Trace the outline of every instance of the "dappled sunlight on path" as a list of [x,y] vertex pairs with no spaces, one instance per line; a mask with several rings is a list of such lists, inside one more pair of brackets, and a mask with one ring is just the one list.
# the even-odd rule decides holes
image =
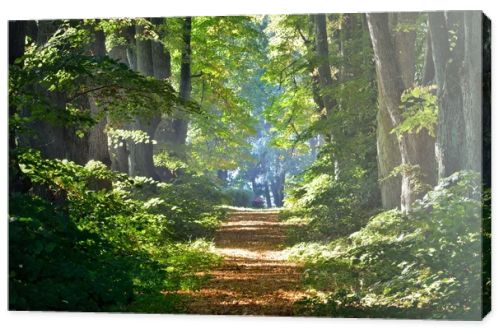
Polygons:
[[288,254],[282,245],[286,236],[286,224],[278,221],[278,213],[274,211],[240,211],[231,213],[227,221],[220,228],[215,238],[216,252],[224,257],[223,264],[211,272],[212,280],[200,291],[190,292],[191,301],[188,307],[188,313],[207,314],[261,315],[293,315],[293,302],[307,295],[300,288],[300,281],[301,269],[299,265],[287,261]]

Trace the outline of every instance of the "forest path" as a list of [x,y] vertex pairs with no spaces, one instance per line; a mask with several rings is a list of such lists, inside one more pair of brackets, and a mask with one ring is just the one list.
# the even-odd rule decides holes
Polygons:
[[201,290],[189,293],[191,297],[187,313],[204,314],[262,315],[277,315],[286,316],[293,315],[293,302],[307,295],[300,288],[300,276],[302,271],[300,265],[287,261],[288,256],[283,245],[286,235],[287,224],[279,221],[278,216],[278,211],[264,210],[260,211],[236,211],[230,213],[226,222],[222,224],[215,237],[216,252],[223,256],[223,264],[211,272],[212,278]]

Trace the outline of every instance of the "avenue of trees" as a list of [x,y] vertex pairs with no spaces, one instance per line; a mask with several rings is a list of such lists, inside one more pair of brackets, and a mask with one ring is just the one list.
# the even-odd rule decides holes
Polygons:
[[229,207],[282,208],[281,217],[292,222],[289,235],[291,258],[304,264],[303,284],[319,293],[297,304],[298,315],[477,318],[489,310],[489,205],[490,201],[489,22],[479,11],[452,12],[286,15],[70,20],[10,21],[9,31],[9,306],[16,310],[46,310],[183,312],[180,290],[195,290],[206,282],[209,270],[220,262],[209,241]]

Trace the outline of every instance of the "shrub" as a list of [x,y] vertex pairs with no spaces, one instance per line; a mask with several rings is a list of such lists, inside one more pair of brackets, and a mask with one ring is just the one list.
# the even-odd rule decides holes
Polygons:
[[324,245],[303,245],[295,248],[292,256],[306,262],[305,283],[331,293],[322,301],[307,301],[301,304],[313,313],[327,313],[339,315],[363,316],[376,314],[385,310],[387,316],[400,317],[479,318],[481,310],[481,203],[477,174],[470,172],[458,172],[443,180],[421,200],[416,202],[411,213],[406,215],[396,210],[387,211],[377,215],[362,229],[346,238]]
[[309,240],[330,240],[336,237],[348,235],[362,227],[364,223],[373,211],[371,203],[367,203],[365,198],[366,191],[364,183],[365,177],[365,172],[360,169],[356,169],[347,176],[347,170],[344,176],[344,180],[336,179],[333,175],[322,173],[311,178],[301,186],[295,189],[287,199],[287,207],[292,208],[287,215],[290,217],[300,217],[305,219],[308,223],[304,236]]
[[[130,179],[126,176],[112,172],[100,163],[91,162],[84,166],[63,160],[44,159],[35,151],[21,152],[18,157],[21,172],[31,183],[31,188],[27,193],[10,193],[9,210],[9,308],[19,310],[68,310],[89,311],[112,310],[135,311],[128,306],[140,295],[142,300],[160,295],[162,291],[175,291],[179,289],[195,289],[199,287],[208,268],[217,263],[218,257],[211,252],[209,243],[203,241],[181,242],[181,235],[193,234],[179,233],[181,223],[213,227],[221,213],[212,209],[206,199],[199,204],[195,199],[193,190],[202,186],[184,183],[177,188],[159,184],[147,179]],[[97,179],[114,181],[114,188],[95,190],[88,187]],[[156,192],[158,197],[146,197],[147,192]],[[175,200],[179,207],[166,201]],[[186,198],[187,194],[193,194],[191,198]]]
[[239,207],[250,207],[252,206],[252,202],[253,196],[254,196],[253,191],[244,189],[234,188],[229,188],[224,191],[224,194],[226,197],[229,205]]

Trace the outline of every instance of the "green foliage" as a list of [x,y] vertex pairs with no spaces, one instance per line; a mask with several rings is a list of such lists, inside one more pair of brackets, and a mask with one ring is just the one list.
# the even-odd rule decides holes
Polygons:
[[[360,228],[379,203],[379,193],[377,181],[376,114],[373,109],[376,102],[376,86],[373,68],[371,43],[367,31],[363,27],[363,17],[357,14],[336,14],[328,16],[328,33],[334,36],[334,42],[329,45],[329,59],[320,59],[314,47],[316,38],[312,21],[307,16],[273,16],[266,31],[269,36],[270,61],[264,79],[279,85],[272,104],[265,110],[266,119],[272,124],[270,143],[291,150],[285,152],[285,156],[293,155],[293,161],[302,171],[287,174],[286,199],[287,215],[308,223],[297,231],[296,239],[321,240],[349,234]],[[321,89],[317,70],[318,64],[329,60],[334,85]],[[327,95],[337,103],[334,109],[327,114],[324,108],[324,99]],[[305,166],[298,162],[301,155],[308,157],[303,159]],[[337,44],[337,40],[342,41],[342,45]]]
[[122,145],[124,141],[130,141],[135,144],[141,143],[148,144],[148,143],[152,144],[156,144],[156,141],[150,138],[150,137],[145,131],[137,130],[118,129],[108,128],[106,132],[108,136],[109,145],[116,148]]
[[295,188],[286,199],[287,207],[291,208],[290,215],[306,218],[308,223],[302,237],[308,240],[324,240],[349,234],[361,228],[369,213],[369,207],[364,198],[365,192],[364,182],[365,178],[364,171],[358,170],[351,174],[350,179],[336,180],[333,176],[326,174],[321,174],[316,176],[299,188]]
[[216,184],[211,179],[204,176],[183,175],[177,178],[171,183],[161,183],[145,177],[138,177],[132,178],[133,182],[120,182],[116,184],[117,188],[131,193],[133,198],[142,202],[147,206],[149,211],[157,215],[164,214],[168,216],[171,232],[170,237],[176,240],[190,240],[198,237],[211,236],[226,213],[222,210],[215,207],[223,202],[223,195]]
[[[117,62],[106,56],[96,57],[89,54],[88,49],[92,41],[89,30],[81,26],[74,26],[66,22],[51,36],[47,43],[40,45],[33,44],[27,45],[24,56],[18,59],[9,71],[9,104],[19,110],[28,110],[30,114],[15,114],[9,121],[10,130],[25,132],[32,121],[41,120],[54,124],[71,125],[81,130],[87,130],[96,120],[107,114],[113,119],[129,119],[134,116],[146,117],[159,110],[170,110],[175,102],[182,103],[178,101],[174,91],[168,82],[145,77],[131,70],[125,65]],[[91,94],[99,108],[100,114],[91,116],[86,101]]]
[[430,86],[417,86],[406,90],[401,97],[401,106],[403,118],[403,122],[392,130],[391,133],[395,133],[399,136],[405,133],[419,133],[422,129],[426,129],[431,136],[435,136],[435,128],[437,123],[438,109],[436,92],[436,88],[435,84]]
[[186,162],[172,154],[170,154],[166,151],[162,151],[154,155],[153,160],[154,158],[154,165],[157,167],[161,167],[165,168],[170,171],[175,175],[180,171],[193,170]]
[[229,188],[224,191],[224,195],[226,196],[228,200],[227,200],[229,205],[237,207],[251,207],[254,195],[253,191],[248,190],[244,189],[234,188]]
[[480,188],[477,174],[470,172],[458,172],[443,180],[421,200],[417,201],[407,216],[396,210],[384,212],[376,216],[362,229],[346,238],[324,245],[315,244],[296,247],[292,256],[306,262],[306,283],[327,293],[320,304],[319,299],[304,301],[303,305],[309,312],[322,314],[356,316],[377,315],[384,310],[389,317],[479,318],[481,311],[481,214]]
[[[18,158],[21,172],[31,181],[31,190],[26,193],[13,193],[10,198],[9,243],[10,255],[9,267],[10,309],[48,310],[78,310],[83,311],[116,310],[135,311],[129,305],[138,296],[156,298],[161,291],[173,291],[185,289],[197,289],[206,279],[206,275],[199,275],[218,262],[218,257],[212,253],[210,243],[203,241],[195,241],[187,243],[181,241],[205,235],[207,230],[215,228],[222,213],[213,209],[210,192],[200,201],[193,194],[195,188],[209,192],[209,185],[197,180],[186,182],[175,187],[140,178],[132,179],[108,170],[103,164],[91,161],[84,167],[69,161],[44,159],[35,151],[19,152]],[[96,179],[113,181],[116,186],[112,189],[93,190],[91,186]],[[145,198],[145,193],[155,191],[158,196]]]
[[390,172],[386,178],[381,179],[381,182],[383,182],[387,179],[400,176],[405,175],[409,178],[411,188],[415,193],[419,194],[423,194],[430,190],[431,190],[432,186],[422,181],[425,178],[423,177],[421,167],[418,165],[402,164],[397,166]]
[[[252,106],[242,87],[260,70],[261,56],[259,42],[262,37],[256,18],[242,16],[233,17],[197,17],[192,20],[191,44],[193,61],[191,70],[194,76],[192,80],[192,98],[198,101],[203,113],[190,116],[190,127],[188,135],[188,159],[192,170],[200,172],[237,169],[239,165],[250,158],[248,138],[256,134],[255,120],[252,116]],[[174,60],[179,58],[182,50],[180,41],[173,39],[171,42]],[[171,26],[174,31],[179,31],[183,23],[178,19],[171,22]]]

